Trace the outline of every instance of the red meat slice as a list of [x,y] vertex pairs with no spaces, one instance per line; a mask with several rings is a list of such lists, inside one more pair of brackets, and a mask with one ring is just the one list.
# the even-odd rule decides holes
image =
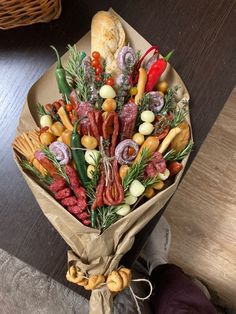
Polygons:
[[145,177],[154,177],[158,175],[158,173],[164,173],[164,172],[166,169],[166,164],[165,160],[160,152],[155,152],[152,157],[152,159],[146,167],[145,170]]
[[57,192],[54,196],[56,200],[62,200],[70,196],[71,196],[72,192],[70,188],[65,188]]
[[138,110],[138,106],[134,103],[130,102],[130,103],[125,104],[122,110],[120,118],[121,124],[121,132],[122,140],[132,138],[134,132],[135,126]]
[[56,179],[49,187],[50,190],[55,193],[63,189],[67,186],[66,181],[62,178],[58,178],[60,179]]
[[62,200],[61,199],[61,204],[66,207],[68,206],[72,206],[77,204],[77,200],[75,196],[70,196],[66,198]]
[[74,205],[72,206],[68,206],[68,208],[67,208],[69,212],[75,215],[77,215],[81,213],[82,213],[83,209],[79,206],[78,205]]

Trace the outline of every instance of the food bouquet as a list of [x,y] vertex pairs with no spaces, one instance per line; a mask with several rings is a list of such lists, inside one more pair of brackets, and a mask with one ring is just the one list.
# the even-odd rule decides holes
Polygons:
[[193,145],[192,141],[188,105],[188,93],[183,83],[168,62],[173,52],[164,57],[160,55],[157,46],[151,46],[114,13],[110,12],[99,12],[93,17],[91,29],[91,52],[88,44],[90,33],[74,46],[69,46],[67,55],[61,59],[55,47],[51,46],[57,59],[56,68],[50,69],[31,90],[28,97],[29,103],[24,108],[18,129],[19,133],[13,144],[17,163],[43,211],[51,222],[72,249],[68,252],[69,264],[67,275],[68,280],[87,289],[92,291],[90,306],[91,313],[111,312],[111,304],[113,295],[131,284],[131,271],[124,267],[118,269],[120,259],[132,246],[135,236],[164,205],[174,192]]

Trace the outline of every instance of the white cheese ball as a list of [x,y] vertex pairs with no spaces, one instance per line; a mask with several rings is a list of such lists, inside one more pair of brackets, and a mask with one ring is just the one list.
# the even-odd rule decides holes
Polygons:
[[95,166],[90,164],[87,168],[87,174],[88,178],[92,179],[94,174],[95,168]]
[[138,198],[135,196],[129,194],[129,195],[125,197],[125,203],[131,205],[133,205],[135,202],[136,204],[136,202]]
[[40,125],[43,129],[43,127],[49,127],[49,129],[52,125],[52,119],[50,115],[43,115],[44,116],[41,116],[40,121]]
[[110,98],[111,99],[115,98],[116,94],[115,90],[109,85],[105,85],[101,87],[99,93],[102,98],[106,99]]
[[154,126],[149,122],[145,122],[141,124],[140,123],[139,129],[139,133],[143,134],[144,135],[149,135],[153,132],[154,128]]
[[96,162],[100,155],[100,152],[97,150],[87,150],[85,153],[85,159],[88,164],[95,166],[96,164]]
[[158,174],[158,178],[163,181],[164,181],[169,177],[170,173],[169,169],[165,168],[167,169],[163,172],[165,173],[160,173]]
[[141,119],[142,121],[151,123],[152,122],[155,120],[155,115],[152,111],[148,110],[144,111],[141,113]]
[[136,180],[134,180],[131,184],[129,190],[130,194],[137,197],[141,196],[144,193],[145,189],[145,188],[140,181]]
[[116,213],[121,216],[126,216],[130,211],[130,205],[126,204],[121,204],[123,205],[118,206],[118,211],[117,209]]

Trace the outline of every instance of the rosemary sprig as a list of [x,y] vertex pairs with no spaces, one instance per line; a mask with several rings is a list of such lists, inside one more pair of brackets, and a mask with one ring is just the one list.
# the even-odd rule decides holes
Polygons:
[[116,110],[119,115],[120,115],[124,105],[125,101],[125,97],[119,96],[120,97],[116,97],[117,110],[116,108]]
[[47,174],[44,176],[35,168],[33,164],[32,164],[27,160],[23,160],[21,163],[22,168],[31,172],[34,176],[38,178],[38,180],[47,186],[51,184],[53,181],[52,177],[51,176]]
[[60,164],[53,153],[51,152],[47,146],[45,146],[41,148],[41,150],[50,161],[51,161],[58,171],[58,174],[64,178],[69,185],[69,179],[67,175],[63,166],[61,165]]
[[171,123],[171,128],[173,128],[177,126],[182,122],[184,121],[186,114],[187,116],[188,111],[187,109],[183,107],[184,108],[179,108],[179,109],[174,111],[173,114],[173,119]]
[[86,189],[86,191],[88,198],[90,204],[92,204],[94,200],[96,192],[96,187],[98,183],[100,174],[100,168],[99,170],[100,161],[100,157],[96,159],[94,157],[95,165],[95,169],[92,173],[92,178],[89,183]]
[[182,151],[178,152],[172,149],[169,151],[164,155],[164,159],[167,161],[180,161],[186,157],[192,150],[194,144],[192,140],[188,143],[188,144]]
[[98,214],[97,217],[97,225],[101,231],[104,231],[106,229],[116,221],[117,221],[119,217],[116,213],[117,207],[115,206],[103,206],[96,209]]
[[36,106],[37,106],[37,110],[38,114],[40,117],[44,115],[47,115],[48,114],[45,109],[44,106],[39,103],[37,103]]
[[144,180],[141,182],[144,186],[146,188],[150,187],[155,184],[161,181],[158,175],[154,177],[149,177]]
[[132,164],[125,177],[124,177],[122,182],[124,189],[125,193],[127,191],[131,183],[136,179],[138,180],[138,179],[142,178],[145,168],[152,157],[151,157],[148,149],[143,149],[142,153],[141,151],[141,156],[139,161]]
[[176,105],[175,96],[176,93],[179,88],[180,87],[176,86],[172,88],[170,88],[167,90],[167,94],[164,97],[164,103],[165,103],[160,113],[161,114],[165,114],[169,111],[171,111],[175,110]]
[[146,110],[149,110],[150,100],[151,96],[147,94],[144,94],[144,95],[139,102],[138,108],[138,112],[136,120],[136,125],[137,129],[138,127],[142,122],[141,117],[141,113]]
[[77,71],[76,88],[78,91],[78,97],[79,101],[89,101],[91,96],[91,93],[90,84],[87,84],[85,75],[85,71],[84,71],[83,67],[80,66]]
[[74,87],[74,83],[78,81],[78,72],[77,74],[78,69],[81,65],[83,59],[85,55],[85,53],[83,52],[78,52],[75,44],[74,46],[68,45],[69,57],[69,58],[66,69],[67,76],[71,86]]

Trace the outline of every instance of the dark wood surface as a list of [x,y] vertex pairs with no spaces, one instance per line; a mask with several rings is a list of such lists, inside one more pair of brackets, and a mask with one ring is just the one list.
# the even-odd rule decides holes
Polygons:
[[[196,154],[234,86],[236,81],[235,74],[236,63],[235,54],[235,40],[236,18],[234,1],[213,0],[209,1],[202,0],[196,1],[192,0],[140,1],[96,1],[72,0],[63,2],[63,9],[61,18],[48,24],[42,24],[0,32],[0,132],[1,136],[0,145],[1,152],[0,165],[0,194],[1,198],[0,213],[0,247],[14,255],[64,284],[69,285],[64,278],[66,270],[66,257],[67,246],[44,216],[12,159],[11,146],[20,112],[29,88],[44,72],[54,61],[54,56],[49,47],[50,43],[56,45],[61,53],[65,52],[67,43],[73,44],[89,30],[91,18],[96,11],[102,9],[107,9],[111,6],[129,23],[152,44],[158,44],[163,55],[174,48],[176,52],[171,62],[188,87],[191,97],[191,114],[195,143],[195,149],[191,157],[191,161]],[[130,261],[136,255],[139,245],[135,244],[135,251],[128,255]]]

